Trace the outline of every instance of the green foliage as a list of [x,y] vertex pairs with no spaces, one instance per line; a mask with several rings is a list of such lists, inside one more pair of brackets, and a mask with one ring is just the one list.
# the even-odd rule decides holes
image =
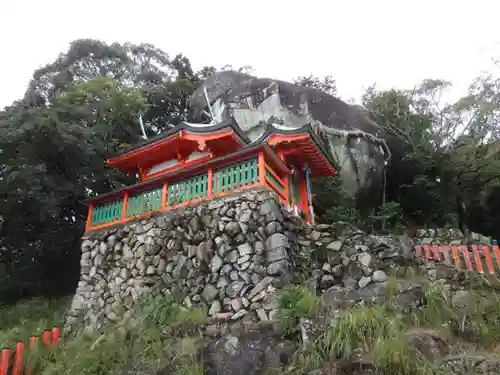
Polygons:
[[356,198],[345,191],[341,185],[341,181],[337,178],[324,178],[314,183],[314,190],[319,201],[328,207],[324,216],[325,222],[330,223],[341,221],[347,222],[360,227],[366,230],[372,230],[381,229],[382,223],[387,224],[387,228],[394,229],[401,225],[403,221],[403,210],[401,206],[398,202],[387,202],[379,206],[376,214],[363,214],[356,204]]
[[284,289],[280,294],[278,303],[279,325],[279,329],[286,334],[290,334],[297,331],[299,323],[301,318],[313,316],[319,306],[319,301],[317,296],[304,288],[293,285]]
[[[47,375],[58,374],[97,374],[106,375],[132,371],[146,373],[155,373],[160,370],[167,367],[175,373],[195,375],[203,373],[203,368],[197,356],[200,345],[199,335],[184,336],[186,324],[199,325],[206,319],[206,312],[199,309],[187,310],[182,308],[171,298],[156,297],[145,301],[137,309],[131,319],[136,319],[136,326],[126,334],[122,327],[112,325],[104,327],[100,335],[90,336],[81,334],[73,338],[63,340],[59,346],[48,349],[41,347],[29,356],[28,364],[35,372]],[[36,321],[40,314],[35,314],[31,319],[31,327],[37,321],[40,324],[45,320]],[[26,314],[25,307],[20,306],[16,312]],[[49,311],[39,308],[42,316]],[[33,307],[35,302],[42,302],[37,300],[29,303]],[[12,309],[9,316],[17,310]],[[30,314],[24,315],[30,319]],[[22,341],[27,341],[27,335]],[[41,303],[42,306],[49,303]]]
[[389,337],[398,330],[398,322],[393,318],[388,318],[388,313],[384,306],[379,306],[370,308],[359,308],[351,310],[342,315],[334,324],[334,327],[326,331],[322,339],[321,346],[325,356],[332,358],[343,356],[349,357],[358,349],[366,349],[370,347],[379,339]]
[[386,200],[400,203],[404,219],[409,226],[458,226],[466,233],[468,228],[481,233],[495,237],[499,236],[497,219],[491,210],[498,208],[496,196],[499,184],[498,173],[498,125],[500,117],[500,80],[492,75],[479,76],[470,86],[468,94],[454,103],[445,103],[439,100],[452,83],[440,80],[424,80],[420,86],[410,91],[395,90],[377,91],[372,86],[363,97],[363,104],[368,116],[380,126],[381,134],[388,144],[392,154],[387,173]]
[[408,316],[409,319],[413,319],[412,324],[419,326],[429,326],[433,327],[449,321],[453,315],[453,310],[451,307],[451,302],[447,291],[443,286],[435,283],[427,283],[425,290],[425,294],[424,305],[416,314],[412,314]]
[[405,336],[394,332],[393,336],[383,338],[377,341],[371,354],[378,373],[382,375],[390,375],[394,374],[409,375],[446,375],[437,365],[431,363],[427,360],[414,348],[409,345]]
[[[471,301],[461,310],[451,308],[452,303],[445,288],[438,283],[428,283],[425,288],[425,296],[422,307],[403,314],[393,308],[397,279],[392,277],[389,281],[389,298],[380,304],[357,306],[341,311],[328,309],[314,294],[299,286],[289,286],[283,290],[278,300],[280,328],[285,335],[298,335],[297,328],[300,318],[309,317],[315,321],[315,327],[323,330],[309,350],[297,352],[291,364],[285,369],[284,374],[301,374],[320,369],[327,371],[333,367],[352,362],[359,355],[375,368],[376,374],[433,375],[445,375],[444,370],[425,358],[409,341],[409,336],[414,332],[425,332],[419,327],[426,326],[434,333],[443,337],[450,336],[450,320],[458,318],[472,330],[474,344],[480,349],[493,349],[500,339],[500,303],[496,295],[479,290],[471,290]],[[156,373],[160,370],[167,373],[197,375],[204,374],[204,368],[197,355],[203,342],[197,331],[189,333],[185,328],[186,323],[197,325],[204,323],[207,311],[182,309],[173,297],[156,297],[144,301],[133,316],[137,321],[136,327],[126,336],[120,327],[113,325],[106,327],[100,335],[91,337],[84,335],[62,341],[60,346],[49,349],[40,348],[30,356],[28,364],[34,371],[48,375],[93,374],[113,374],[126,372],[143,373]],[[11,326],[26,324],[34,325],[36,319],[44,320],[49,309],[63,302],[34,300],[28,301],[16,309],[2,310],[1,318]],[[19,315],[30,316],[25,312],[33,307],[32,322],[19,319]],[[466,343],[458,343],[456,338],[451,344],[461,348]],[[321,325],[324,319],[328,319],[325,325]]]
[[338,221],[344,221],[359,225],[361,215],[356,206],[356,202],[355,198],[350,196],[343,188],[339,179],[334,177],[326,177],[313,182],[313,190],[316,194],[316,198],[327,208],[327,210],[324,216],[326,222],[330,223]]
[[152,136],[187,119],[187,100],[202,78],[212,70],[206,67],[199,75],[193,71],[188,59],[181,55],[171,58],[164,52],[148,44],[108,44],[94,40],[78,40],[72,43],[68,51],[53,62],[35,72],[24,98],[0,113],[0,209],[5,221],[0,234],[0,270],[2,278],[0,285],[0,300],[15,300],[23,296],[65,294],[73,291],[79,276],[79,244],[88,210],[81,202],[90,196],[107,192],[136,182],[135,176],[126,176],[103,163],[106,158],[126,145],[134,144],[141,139],[138,115],[142,114],[147,134]]
[[178,304],[173,297],[164,297],[158,296],[153,298],[147,299],[142,303],[138,313],[138,318],[143,327],[155,327],[155,329],[165,329],[175,325],[194,324],[194,325],[203,323],[206,319],[207,313],[203,308],[195,308],[187,309]]
[[[429,361],[415,348],[410,344],[408,336],[417,320],[416,318],[407,318],[393,309],[390,305],[394,302],[389,295],[388,302],[376,305],[361,306],[350,308],[344,311],[326,312],[324,316],[332,316],[332,321],[316,341],[312,351],[298,354],[287,373],[294,374],[305,373],[314,369],[334,367],[335,362],[341,365],[343,359],[348,363],[359,354],[374,366],[377,374],[436,375],[445,373],[436,364]],[[439,298],[438,287],[434,285],[428,285],[425,304],[440,317],[445,320],[434,319],[435,327],[442,328],[444,321],[449,318],[440,308],[446,309],[450,307]]]
[[465,310],[460,312],[459,318],[463,325],[467,324],[470,328],[472,332],[472,337],[483,346],[488,347],[496,347],[500,339],[500,298],[496,295],[491,295],[489,294],[485,296],[475,296]]

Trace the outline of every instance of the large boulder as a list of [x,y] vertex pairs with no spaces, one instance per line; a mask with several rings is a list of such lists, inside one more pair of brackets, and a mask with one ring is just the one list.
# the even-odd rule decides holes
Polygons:
[[226,335],[210,342],[203,348],[202,355],[204,362],[206,375],[256,375],[268,373],[281,370],[282,366],[288,362],[297,348],[289,341],[281,340],[277,335],[266,329],[261,329],[249,332],[237,332]]
[[216,122],[234,117],[242,129],[252,141],[257,139],[263,132],[267,124],[279,125],[292,130],[311,123],[314,130],[323,141],[325,147],[340,167],[339,175],[347,191],[358,196],[365,205],[372,205],[378,203],[372,197],[381,197],[385,164],[390,154],[385,142],[380,138],[378,125],[364,116],[359,109],[333,96],[318,90],[282,81],[265,78],[259,78],[235,71],[223,71],[207,78],[191,97],[190,102],[191,114],[196,121],[202,122],[207,111],[207,94]]

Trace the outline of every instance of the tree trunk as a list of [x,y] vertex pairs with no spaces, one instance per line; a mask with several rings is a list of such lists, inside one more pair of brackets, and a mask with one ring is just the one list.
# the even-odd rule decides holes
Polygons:
[[407,223],[406,234],[411,238],[415,238],[417,234],[417,224],[411,217],[407,219]]
[[456,201],[457,209],[459,224],[459,229],[463,232],[466,243],[468,246],[472,244],[473,240],[472,236],[472,232],[470,230],[467,225],[467,211],[466,206],[461,197],[457,196]]

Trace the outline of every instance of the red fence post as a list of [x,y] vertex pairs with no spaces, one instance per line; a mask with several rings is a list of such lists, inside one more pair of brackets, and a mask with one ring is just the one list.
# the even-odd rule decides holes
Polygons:
[[495,275],[495,270],[494,268],[493,261],[489,246],[484,245],[483,244],[482,249],[485,259],[486,265],[489,273],[493,275],[494,273]]
[[[33,336],[31,337],[30,338],[29,346],[30,350],[30,355],[32,355],[36,350],[36,349],[38,342],[38,337],[34,336]],[[32,371],[31,369],[27,367],[25,373],[27,375],[31,375]]]
[[58,345],[60,340],[61,333],[61,329],[58,327],[54,327],[52,330],[52,345]]
[[479,254],[478,245],[472,245],[472,248],[474,261],[476,265],[476,271],[479,273],[483,274],[484,272],[482,261]]
[[20,342],[16,344],[15,351],[14,361],[12,375],[21,375],[22,371],[23,364],[24,348],[24,343]]
[[452,263],[450,257],[450,249],[448,245],[444,245],[441,247],[444,260],[444,262],[448,265],[452,265]]
[[500,267],[500,253],[499,246],[497,245],[493,246],[492,245],[493,251],[493,253],[495,257],[497,265],[497,267]]
[[424,257],[426,261],[430,259],[431,259],[431,257],[430,246],[428,245],[423,245],[424,255]]
[[432,246],[431,244],[432,254],[430,259],[431,259],[439,261],[440,259],[440,254],[439,250],[440,246],[435,244],[433,244]]
[[8,373],[11,350],[6,348],[1,351],[0,360],[0,375],[7,375]]
[[50,346],[51,344],[51,331],[47,331],[47,330],[43,332],[42,337],[42,341],[45,345]]
[[471,271],[473,270],[471,259],[469,253],[468,247],[464,245],[459,245],[459,249],[461,252],[464,259],[465,265],[466,268]]

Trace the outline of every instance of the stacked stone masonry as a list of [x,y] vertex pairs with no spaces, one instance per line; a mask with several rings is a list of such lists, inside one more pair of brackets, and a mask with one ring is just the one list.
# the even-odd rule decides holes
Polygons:
[[[417,230],[416,235],[414,239],[416,243],[421,244],[446,244],[455,245],[466,244],[467,242],[462,232],[458,229],[448,228],[450,229],[439,228],[437,229],[421,229]],[[472,240],[474,244],[480,244],[493,245],[497,243],[490,237],[484,236],[478,233],[471,233]]]
[[82,240],[81,277],[66,322],[66,331],[72,331],[83,327],[90,332],[100,329],[106,322],[125,322],[133,313],[134,309],[145,297],[163,295],[179,296],[186,308],[203,307],[212,319],[219,322],[246,321],[254,322],[272,320],[276,317],[276,291],[291,283],[306,285],[319,293],[326,293],[334,296],[347,290],[356,292],[359,297],[387,284],[388,275],[401,265],[417,262],[412,253],[412,245],[394,236],[381,237],[369,235],[358,231],[347,223],[323,224],[312,226],[286,212],[275,195],[267,190],[253,190],[133,222],[120,227],[88,233]]
[[186,307],[205,305],[211,316],[224,320],[237,320],[247,315],[251,318],[269,319],[271,307],[262,303],[267,291],[288,282],[290,278],[289,243],[282,209],[271,192],[258,190],[243,193],[189,207],[103,231],[91,232],[82,239],[81,276],[66,322],[66,328],[71,329],[82,324],[88,331],[98,330],[106,321],[119,321],[138,304],[143,297],[162,294],[166,295],[185,296],[183,302]]

